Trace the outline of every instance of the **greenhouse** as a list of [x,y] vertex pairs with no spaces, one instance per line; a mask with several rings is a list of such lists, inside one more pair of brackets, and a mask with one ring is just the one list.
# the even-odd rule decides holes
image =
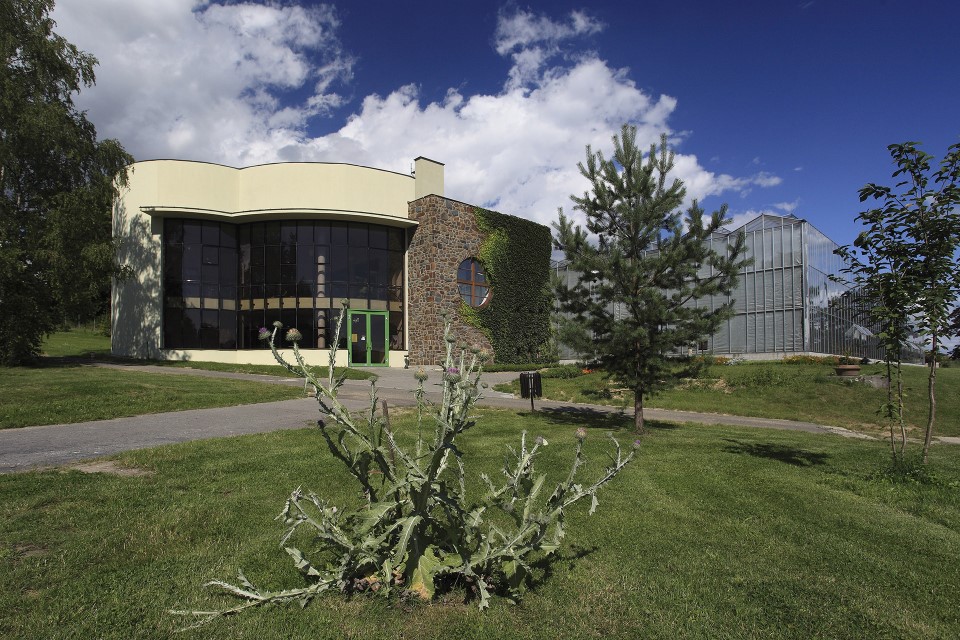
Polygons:
[[[714,249],[723,253],[741,231],[745,237],[746,256],[753,262],[741,270],[737,288],[728,296],[705,297],[690,304],[715,308],[730,301],[734,302],[734,315],[712,336],[688,348],[688,353],[738,356],[748,359],[773,359],[791,355],[845,355],[858,358],[882,359],[883,349],[870,323],[865,301],[858,292],[831,278],[841,274],[844,263],[833,251],[839,246],[807,221],[791,216],[763,214],[736,229],[724,229],[714,234],[710,241]],[[561,281],[572,283],[579,276],[562,261],[554,264],[554,271]],[[923,361],[919,346],[904,356],[904,361]],[[567,359],[577,358],[577,354],[561,345],[561,356]],[[710,276],[707,265],[701,276]]]

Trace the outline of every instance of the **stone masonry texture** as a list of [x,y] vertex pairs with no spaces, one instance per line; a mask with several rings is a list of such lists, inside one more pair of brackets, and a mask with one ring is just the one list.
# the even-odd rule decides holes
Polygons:
[[443,312],[448,312],[453,331],[458,340],[492,353],[492,346],[484,333],[464,320],[459,311],[462,303],[457,284],[457,271],[461,261],[478,255],[484,236],[477,225],[473,206],[436,195],[429,195],[409,203],[409,217],[419,223],[413,235],[408,252],[409,358],[411,365],[441,365],[445,355]]

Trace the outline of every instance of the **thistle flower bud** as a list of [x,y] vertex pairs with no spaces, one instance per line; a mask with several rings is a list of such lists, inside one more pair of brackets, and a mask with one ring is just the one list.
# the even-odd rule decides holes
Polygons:
[[270,338],[271,334],[270,330],[265,327],[261,327],[258,332],[258,340],[267,340]]
[[583,427],[578,427],[575,433],[577,439],[582,441],[586,438],[587,432],[585,428]]
[[446,343],[447,342],[451,344],[452,344],[456,342],[456,338],[452,335],[449,334],[445,336]]
[[427,380],[428,375],[423,368],[419,368],[414,375],[415,379],[419,382],[423,382]]
[[280,321],[276,321],[272,323],[272,326],[278,329],[282,328],[284,326],[283,325]]
[[299,330],[295,328],[290,328],[285,335],[285,339],[289,342],[297,343],[297,342],[301,341],[303,336]]
[[640,447],[641,445],[641,440],[637,439],[633,442],[633,446],[635,449]]
[[548,443],[546,439],[542,436],[537,436],[536,441],[535,439],[535,444],[539,446],[546,446]]

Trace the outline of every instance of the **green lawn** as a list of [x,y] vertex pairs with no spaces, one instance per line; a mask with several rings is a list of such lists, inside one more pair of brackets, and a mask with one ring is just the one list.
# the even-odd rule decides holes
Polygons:
[[[72,330],[51,335],[43,348],[44,356],[35,367],[0,367],[0,429],[52,424],[62,424],[171,411],[239,405],[296,398],[303,394],[302,387],[217,378],[156,374],[83,366],[82,358],[109,358],[109,339],[87,330]],[[179,362],[173,363],[145,361],[143,363],[291,377],[281,366],[227,365],[216,363]],[[376,374],[347,368],[347,377],[351,379],[368,379]]]
[[217,378],[202,378],[191,376],[140,373],[71,364],[59,364],[52,366],[26,367],[0,367],[0,429],[39,425],[71,423],[170,411],[238,405],[297,398],[303,395],[302,387]]
[[[845,381],[836,377],[831,366],[767,363],[710,366],[701,378],[653,396],[645,405],[659,408],[807,421],[876,433],[886,430],[886,421],[877,414],[878,407],[886,401],[886,391],[865,384]],[[602,373],[592,373],[572,379],[543,378],[543,390],[546,398],[584,403],[633,406],[633,394],[605,380]],[[937,435],[960,436],[960,367],[940,368],[937,374],[937,419],[935,431]],[[927,368],[904,367],[906,419],[913,436],[920,437],[927,418]],[[883,370],[881,364],[862,367],[864,375],[881,375]],[[519,394],[519,381],[506,385],[498,385],[497,389]]]
[[[186,638],[521,638],[950,638],[960,636],[956,594],[960,579],[960,447],[935,446],[931,457],[937,480],[934,484],[894,484],[877,475],[888,454],[882,443],[782,431],[654,424],[634,463],[601,492],[598,512],[589,518],[581,508],[570,514],[561,555],[518,607],[498,597],[485,613],[455,591],[431,606],[359,596],[347,601],[335,594],[322,596],[302,611],[297,605],[254,611],[181,635]],[[235,601],[200,586],[208,579],[234,579],[239,568],[258,585],[277,588],[302,584],[303,579],[278,545],[283,526],[273,520],[292,488],[315,489],[338,505],[356,505],[361,498],[313,429],[196,442],[128,453],[113,458],[117,465],[150,473],[132,477],[47,470],[0,477],[0,638],[166,638],[185,621],[165,613],[172,608],[218,608]],[[620,426],[615,418],[485,410],[478,426],[461,441],[473,487],[480,472],[496,473],[507,443],[515,444],[521,428],[550,441],[538,466],[554,479],[566,472],[576,426],[587,424],[588,478],[605,462],[603,429]],[[392,418],[400,438],[410,438],[410,414],[398,411]]]
[[111,348],[110,337],[94,331],[80,328],[57,332],[48,336],[41,347],[42,354],[51,357],[105,357],[110,356]]
[[[56,358],[98,358],[127,363],[136,361],[130,359],[111,357],[110,337],[85,329],[72,329],[68,331],[57,332],[48,336],[42,347],[43,355]],[[189,361],[152,361],[141,361],[145,364],[227,372],[246,373],[290,377],[289,372],[279,365],[258,365]],[[338,375],[345,372],[347,379],[360,380],[376,378],[376,374],[370,371],[337,367]]]

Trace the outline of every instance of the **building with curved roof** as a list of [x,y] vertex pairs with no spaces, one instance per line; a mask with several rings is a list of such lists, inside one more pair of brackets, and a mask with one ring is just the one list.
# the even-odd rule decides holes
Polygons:
[[[279,322],[302,333],[302,349],[326,350],[336,341],[338,364],[358,366],[397,366],[439,363],[444,352],[442,312],[449,312],[459,336],[502,359],[520,356],[498,352],[496,336],[471,309],[488,309],[501,296],[509,300],[509,278],[498,288],[493,268],[489,271],[480,257],[492,233],[478,221],[485,210],[444,197],[443,164],[420,156],[411,175],[347,164],[325,163],[280,163],[241,168],[181,160],[158,160],[135,163],[114,210],[114,235],[119,241],[119,260],[130,268],[132,277],[115,283],[112,298],[112,350],[115,355],[146,358],[269,364],[273,358],[258,339],[259,329]],[[515,219],[518,224],[538,226],[545,256],[549,256],[549,230],[534,223]],[[338,337],[335,329],[342,304],[347,307],[346,326]],[[548,326],[549,305],[533,320]],[[527,310],[517,309],[517,322],[529,322]],[[547,257],[536,267],[548,274]]]

